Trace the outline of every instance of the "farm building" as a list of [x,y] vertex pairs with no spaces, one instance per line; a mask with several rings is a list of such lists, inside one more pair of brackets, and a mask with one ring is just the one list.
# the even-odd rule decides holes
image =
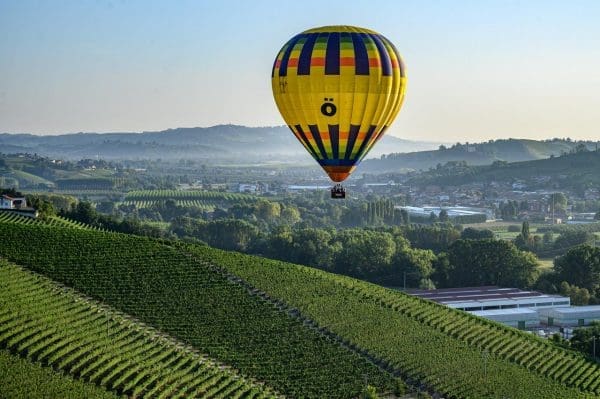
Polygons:
[[539,315],[541,323],[550,326],[568,327],[573,326],[582,326],[587,325],[596,320],[600,321],[600,305],[596,305],[592,306],[578,306],[563,308],[557,308],[539,309]]
[[522,308],[529,308],[536,309],[550,307],[570,307],[570,298],[557,295],[549,295],[534,291],[526,291],[515,288],[503,288],[495,286],[483,286],[481,287],[473,287],[455,288],[431,290],[415,290],[407,291],[409,294],[440,303],[453,308],[468,311],[477,311]]
[[517,308],[513,309],[483,310],[469,312],[477,316],[486,318],[513,327],[521,329],[535,327],[539,325],[539,316],[537,311],[527,308]]
[[18,209],[25,208],[27,207],[27,203],[25,198],[24,197],[14,198],[7,195],[2,195],[0,198],[0,209]]

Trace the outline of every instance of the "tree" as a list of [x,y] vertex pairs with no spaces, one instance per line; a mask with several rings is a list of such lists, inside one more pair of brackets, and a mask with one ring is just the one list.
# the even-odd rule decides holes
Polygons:
[[335,255],[341,250],[341,243],[333,241],[333,237],[331,233],[323,229],[308,228],[306,229],[297,230],[292,233],[292,245],[287,255],[289,260],[295,263],[311,265],[322,269],[331,270],[333,267]]
[[281,220],[285,223],[291,226],[301,221],[301,217],[298,208],[292,205],[287,206],[281,210]]
[[42,219],[46,219],[56,214],[53,204],[49,201],[39,196],[35,195],[28,195],[26,199],[30,206],[34,207],[38,212],[38,216]]
[[594,217],[595,220],[600,220],[600,210],[597,212],[596,213]]
[[[529,222],[525,220],[522,224],[521,233],[515,238],[514,243],[519,249],[524,250],[532,251],[536,249],[536,241],[535,237],[530,234]],[[539,245],[539,236],[537,242]]]
[[580,306],[587,305],[589,302],[591,297],[589,291],[585,288],[581,288],[574,285],[570,285],[565,281],[563,281],[560,286],[560,294],[565,296],[569,296],[571,300],[572,305]]
[[478,229],[470,227],[466,227],[461,233],[461,239],[487,239],[494,238],[494,233],[492,230],[486,229]]
[[596,357],[600,356],[600,322],[594,320],[589,327],[585,328],[576,328],[573,333],[573,337],[571,339],[571,347],[579,351],[588,355],[593,355],[594,343],[593,341],[595,337],[596,351]]
[[447,222],[449,219],[448,212],[444,209],[443,208],[440,212],[438,217],[440,222]]
[[529,240],[530,234],[530,230],[529,223],[528,221],[524,221],[522,224],[521,234],[526,241]]
[[450,246],[448,253],[450,268],[448,272],[449,285],[457,287],[463,286],[494,285],[518,287],[524,288],[532,285],[537,275],[537,258],[531,253],[518,250],[512,243],[502,240],[484,239],[482,240],[459,240]]
[[596,296],[600,295],[600,248],[587,245],[582,245],[569,250],[566,254],[555,259],[554,264],[554,269],[560,281],[564,281],[574,286],[585,288]]
[[389,277],[387,283],[394,285],[400,285],[404,283],[404,276],[406,272],[406,283],[408,287],[416,287],[426,289],[435,288],[433,282],[431,282],[430,277],[433,272],[433,263],[437,257],[431,250],[415,249],[408,247],[404,247],[396,252],[393,259],[392,268],[392,276]]
[[432,211],[429,216],[429,222],[432,223],[436,222],[438,219],[435,213]]
[[336,240],[340,245],[340,250],[336,254],[334,262],[335,271],[341,273],[363,278],[380,274],[384,274],[391,269],[392,258],[396,250],[396,246],[391,233],[366,230],[352,229],[342,231],[337,235]]
[[263,220],[269,223],[273,222],[275,219],[280,217],[281,213],[281,205],[277,202],[268,201],[264,200],[259,200],[255,206],[255,213],[258,218]]
[[555,241],[553,245],[555,249],[559,249],[566,250],[572,247],[584,244],[593,242],[595,238],[594,234],[583,230],[564,230]]
[[567,204],[568,200],[564,193],[560,192],[557,192],[550,195],[549,202],[550,208],[550,212],[554,212],[565,211]]

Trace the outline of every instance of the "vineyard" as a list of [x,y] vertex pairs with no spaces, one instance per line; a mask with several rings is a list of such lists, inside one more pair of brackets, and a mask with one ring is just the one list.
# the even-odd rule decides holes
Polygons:
[[[267,384],[288,397],[356,397],[364,386],[364,380],[382,392],[391,392],[402,383],[393,375],[399,375],[412,384],[454,398],[592,398],[600,394],[600,368],[582,356],[515,329],[372,284],[306,267],[209,248],[120,234],[34,224],[0,223],[0,255],[72,287],[179,339],[215,359],[236,368],[243,375]],[[27,237],[31,244],[22,246],[22,237]]]
[[211,191],[189,190],[138,190],[136,191],[131,191],[126,194],[124,200],[127,201],[155,201],[172,199],[175,200],[195,200],[215,202],[216,201],[225,201],[229,202],[238,201],[254,201],[257,197],[247,194]]
[[121,204],[128,206],[134,206],[139,209],[147,208],[155,206],[168,200],[174,201],[177,206],[198,208],[207,212],[212,212],[217,207],[227,208],[234,204],[250,203],[256,201],[258,197],[246,194],[210,191],[188,190],[140,190],[128,192]]
[[[204,211],[209,212],[214,211],[215,207],[216,207],[215,203],[207,200],[175,200],[175,203],[177,206],[198,208]],[[160,200],[135,200],[131,201],[124,201],[120,203],[126,206],[134,206],[138,209],[149,208],[158,204],[162,201]]]
[[[148,238],[80,229],[6,223],[0,223],[0,253],[3,257],[32,269],[133,316],[150,325],[183,341],[213,358],[236,368],[243,375],[265,383],[286,396],[310,398],[314,397],[345,398],[356,397],[364,389],[364,378],[381,392],[391,392],[400,383],[397,379],[356,352],[341,345],[319,331],[306,325],[286,309],[283,310],[224,275],[219,273],[182,250]],[[89,360],[86,370],[98,362],[106,365],[111,362],[96,359],[102,352],[98,348]],[[111,382],[102,371],[98,375],[101,381]],[[59,355],[55,358],[60,362],[70,362]],[[141,389],[134,384],[123,389]],[[23,245],[23,237],[27,237],[29,244]]]
[[219,365],[160,335],[154,330],[134,322],[115,312],[57,285],[49,280],[2,261],[0,265],[0,301],[2,308],[0,319],[0,346],[29,359],[119,394],[137,397],[161,397],[170,396],[227,398],[232,397],[261,398],[275,395],[245,380],[229,369],[222,369]]
[[108,398],[116,399],[114,395],[101,388],[71,378],[53,370],[39,365],[11,354],[5,350],[0,349],[0,397],[4,398],[19,399],[75,398]]
[[13,223],[25,225],[43,224],[58,227],[65,227],[85,229],[97,229],[96,227],[92,227],[80,222],[71,220],[58,216],[53,216],[45,220],[24,216],[14,212],[1,211],[0,214],[0,223]]
[[595,397],[600,391],[600,367],[579,355],[556,347],[545,341],[508,327],[433,303],[351,278],[331,274],[314,269],[205,247],[190,247],[194,254],[239,276],[255,287],[297,309],[320,326],[344,338],[350,343],[381,359],[410,381],[423,381],[435,390],[453,397],[544,398]]

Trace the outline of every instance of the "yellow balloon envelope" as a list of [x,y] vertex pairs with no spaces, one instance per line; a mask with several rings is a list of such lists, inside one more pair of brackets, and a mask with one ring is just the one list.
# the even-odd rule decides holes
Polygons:
[[392,43],[383,36],[371,30],[349,26],[328,26],[308,30],[295,36],[285,44],[276,57],[272,71],[272,87],[275,101],[285,121],[296,137],[335,182],[341,182],[347,178],[377,141],[381,138],[400,110],[403,101],[406,83],[405,68],[398,52]]

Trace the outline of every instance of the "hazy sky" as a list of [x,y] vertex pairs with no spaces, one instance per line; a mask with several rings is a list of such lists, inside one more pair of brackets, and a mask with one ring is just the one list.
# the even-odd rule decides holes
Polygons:
[[397,45],[407,65],[409,79],[404,107],[392,127],[391,134],[410,139],[437,141],[476,141],[507,137],[600,139],[600,1],[513,1],[337,0],[315,1],[219,0],[176,1],[0,0],[0,132],[47,134],[85,131],[137,131],[231,123],[258,126],[283,124],[271,95],[270,73],[275,54],[292,35],[312,27],[334,24],[356,25],[377,30]]

